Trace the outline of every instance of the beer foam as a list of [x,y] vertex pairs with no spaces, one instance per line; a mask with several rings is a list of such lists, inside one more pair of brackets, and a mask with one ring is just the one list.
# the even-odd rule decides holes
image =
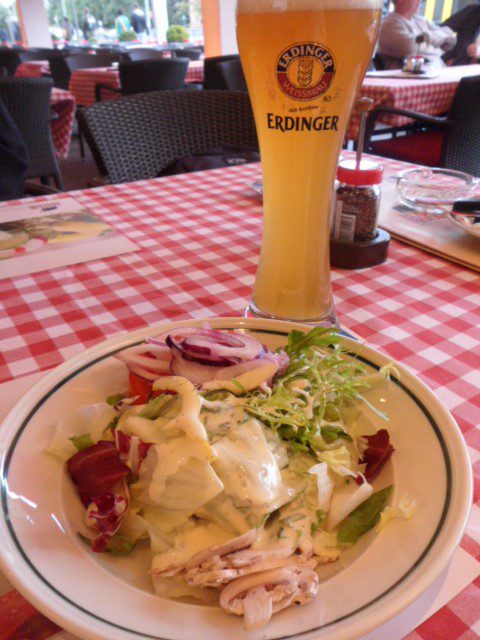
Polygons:
[[315,11],[329,10],[368,9],[380,9],[382,5],[382,0],[237,0],[237,13],[255,13],[278,12]]

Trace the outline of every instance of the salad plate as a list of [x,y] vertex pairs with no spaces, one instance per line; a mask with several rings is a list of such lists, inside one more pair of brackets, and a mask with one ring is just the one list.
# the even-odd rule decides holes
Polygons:
[[[390,380],[369,391],[369,401],[388,415],[388,422],[372,413],[376,428],[386,428],[396,451],[372,483],[376,491],[393,484],[392,504],[407,494],[418,506],[410,519],[391,519],[382,529],[368,531],[334,563],[319,566],[319,595],[306,607],[290,607],[275,615],[263,629],[245,631],[240,617],[227,615],[217,607],[169,600],[154,594],[149,580],[149,556],[142,547],[126,557],[93,553],[77,535],[82,523],[82,507],[60,461],[46,452],[53,435],[56,423],[77,408],[98,402],[125,389],[128,380],[125,365],[112,356],[125,349],[140,344],[147,338],[179,327],[202,326],[203,319],[176,323],[165,323],[111,339],[68,361],[49,373],[25,394],[0,426],[2,497],[0,528],[0,564],[10,580],[40,611],[70,632],[88,640],[225,640],[265,640],[296,638],[352,640],[383,624],[413,602],[441,574],[463,534],[472,498],[471,468],[463,439],[457,424],[432,392],[414,375],[398,364]],[[308,331],[311,327],[278,321],[244,318],[207,319],[213,329],[242,330],[273,350],[286,345],[291,330]],[[389,363],[389,358],[370,347],[345,337],[341,345],[372,374]]]

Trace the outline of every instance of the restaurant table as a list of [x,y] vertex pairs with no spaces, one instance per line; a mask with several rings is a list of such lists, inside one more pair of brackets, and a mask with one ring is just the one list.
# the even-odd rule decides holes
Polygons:
[[[0,383],[47,370],[116,333],[132,331],[161,321],[218,316],[242,316],[252,289],[261,240],[262,202],[250,185],[262,175],[258,163],[243,166],[115,185],[69,193],[140,247],[135,252],[1,281],[0,312]],[[387,261],[375,267],[355,271],[332,269],[335,305],[342,325],[417,374],[454,415],[465,438],[472,461],[477,492],[473,509],[461,547],[470,557],[480,557],[480,431],[479,427],[480,391],[480,290],[478,273],[392,240]],[[480,582],[478,578],[407,636],[411,640],[470,640],[480,637]],[[41,638],[46,638],[56,630],[12,591],[0,598],[0,612],[15,607],[48,628]],[[390,179],[408,164],[385,160],[385,179]]]
[[49,75],[50,71],[49,60],[35,60],[23,62],[18,66],[15,72],[15,77],[24,77],[31,78],[40,77],[43,75]]
[[[120,88],[120,81],[118,68],[112,67],[97,67],[99,68],[81,69],[73,72],[70,81],[69,89],[75,99],[76,105],[87,106],[91,106],[96,102],[95,93],[95,86],[98,84],[104,84],[116,89]],[[204,72],[204,65],[203,60],[189,62],[185,81],[189,83],[199,83],[203,82]],[[115,99],[122,96],[105,90],[102,93],[102,99]]]
[[[447,112],[451,105],[458,84],[463,77],[480,75],[480,64],[440,68],[436,77],[429,79],[418,77],[395,78],[391,77],[366,77],[359,92],[359,96],[372,98],[376,106],[385,106],[412,110],[431,115],[439,115]],[[378,122],[395,127],[403,126],[413,121],[402,116],[387,114],[381,114],[378,118]],[[356,140],[358,135],[359,121],[358,113],[354,112],[350,120],[346,136],[347,140]]]
[[58,118],[51,123],[51,128],[56,156],[59,158],[67,158],[68,156],[73,131],[75,112],[75,102],[72,94],[67,91],[54,87],[51,94],[51,110],[58,115]]

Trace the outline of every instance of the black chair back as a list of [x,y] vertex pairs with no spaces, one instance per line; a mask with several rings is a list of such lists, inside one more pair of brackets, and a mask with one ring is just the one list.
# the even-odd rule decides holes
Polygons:
[[202,53],[202,49],[192,48],[188,48],[186,47],[181,49],[176,50],[172,50],[172,56],[176,57],[180,57],[187,58],[190,60],[199,60]]
[[173,59],[143,60],[119,64],[120,83],[123,95],[129,95],[139,93],[170,90],[180,90],[184,88],[185,82],[185,78],[188,66],[189,60],[181,58]]
[[35,50],[24,51],[18,52],[19,57],[22,63],[32,61],[49,60],[48,59],[46,52],[42,50],[37,51]]
[[203,154],[220,147],[258,147],[258,143],[253,115],[248,94],[239,92],[217,91],[187,91],[164,91],[126,97],[119,100],[107,100],[80,111],[78,117],[100,171],[107,172],[111,181],[115,183],[155,177],[173,162],[191,155]]
[[17,68],[21,62],[19,55],[20,51],[15,50],[3,47],[0,47],[0,66],[4,67],[7,71],[8,76],[14,76]]
[[0,96],[22,136],[28,153],[29,163],[26,178],[54,178],[57,188],[63,188],[58,164],[56,158],[51,132],[51,113],[50,100],[53,83],[50,78],[0,78]]
[[82,69],[102,67],[107,67],[111,66],[113,62],[120,62],[122,53],[114,53],[116,54],[100,52],[96,54],[76,54],[68,55],[65,59],[67,66],[71,73],[77,70]]
[[218,63],[230,60],[239,59],[239,55],[231,55],[217,56],[204,59],[204,79],[203,86],[205,90],[226,90],[227,88],[223,79],[219,72]]
[[53,81],[55,87],[66,90],[70,89],[69,88],[69,83],[71,72],[67,65],[66,58],[68,56],[55,56],[49,59],[50,73],[52,77]]
[[480,176],[480,75],[462,79],[457,88],[448,116],[449,125],[446,132],[442,149],[442,166]]
[[231,91],[248,91],[247,85],[240,60],[236,58],[231,60],[224,61],[217,63],[217,69],[227,89]]
[[129,61],[132,62],[147,60],[158,60],[164,58],[163,52],[155,49],[143,48],[136,48],[128,50],[125,55],[125,62]]

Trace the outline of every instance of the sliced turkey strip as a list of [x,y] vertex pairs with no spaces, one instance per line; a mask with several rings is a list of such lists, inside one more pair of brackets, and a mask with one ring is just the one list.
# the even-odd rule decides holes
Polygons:
[[251,545],[255,540],[258,533],[258,529],[252,529],[247,532],[223,544],[205,549],[196,554],[187,562],[186,567],[188,569],[200,565],[207,560],[216,556],[223,556],[247,547]]
[[204,549],[197,553],[185,564],[175,567],[170,567],[162,571],[152,569],[152,574],[156,577],[169,577],[193,568],[198,568],[202,563],[215,558],[215,563],[210,565],[210,568],[222,569],[226,566],[223,562],[219,562],[220,557],[244,548],[248,547],[256,540],[258,529],[252,529],[247,532],[222,544]]
[[[249,550],[242,551],[230,554],[221,558],[217,556],[211,560],[218,562],[207,561],[198,567],[194,567],[186,571],[185,578],[191,586],[214,587],[218,588],[237,578],[254,573],[262,572],[285,566],[290,559],[288,557],[293,551],[285,547],[278,547],[277,549],[251,552],[250,556],[246,555]],[[244,554],[242,559],[237,562],[236,556],[240,554]],[[250,557],[250,561],[246,562],[248,557]]]
[[244,622],[246,630],[251,630],[259,628],[267,623],[273,614],[293,604],[298,604],[302,605],[311,602],[318,592],[318,575],[311,569],[299,566],[291,565],[239,578],[226,586],[220,594],[220,606],[227,613],[238,615],[244,615]]

